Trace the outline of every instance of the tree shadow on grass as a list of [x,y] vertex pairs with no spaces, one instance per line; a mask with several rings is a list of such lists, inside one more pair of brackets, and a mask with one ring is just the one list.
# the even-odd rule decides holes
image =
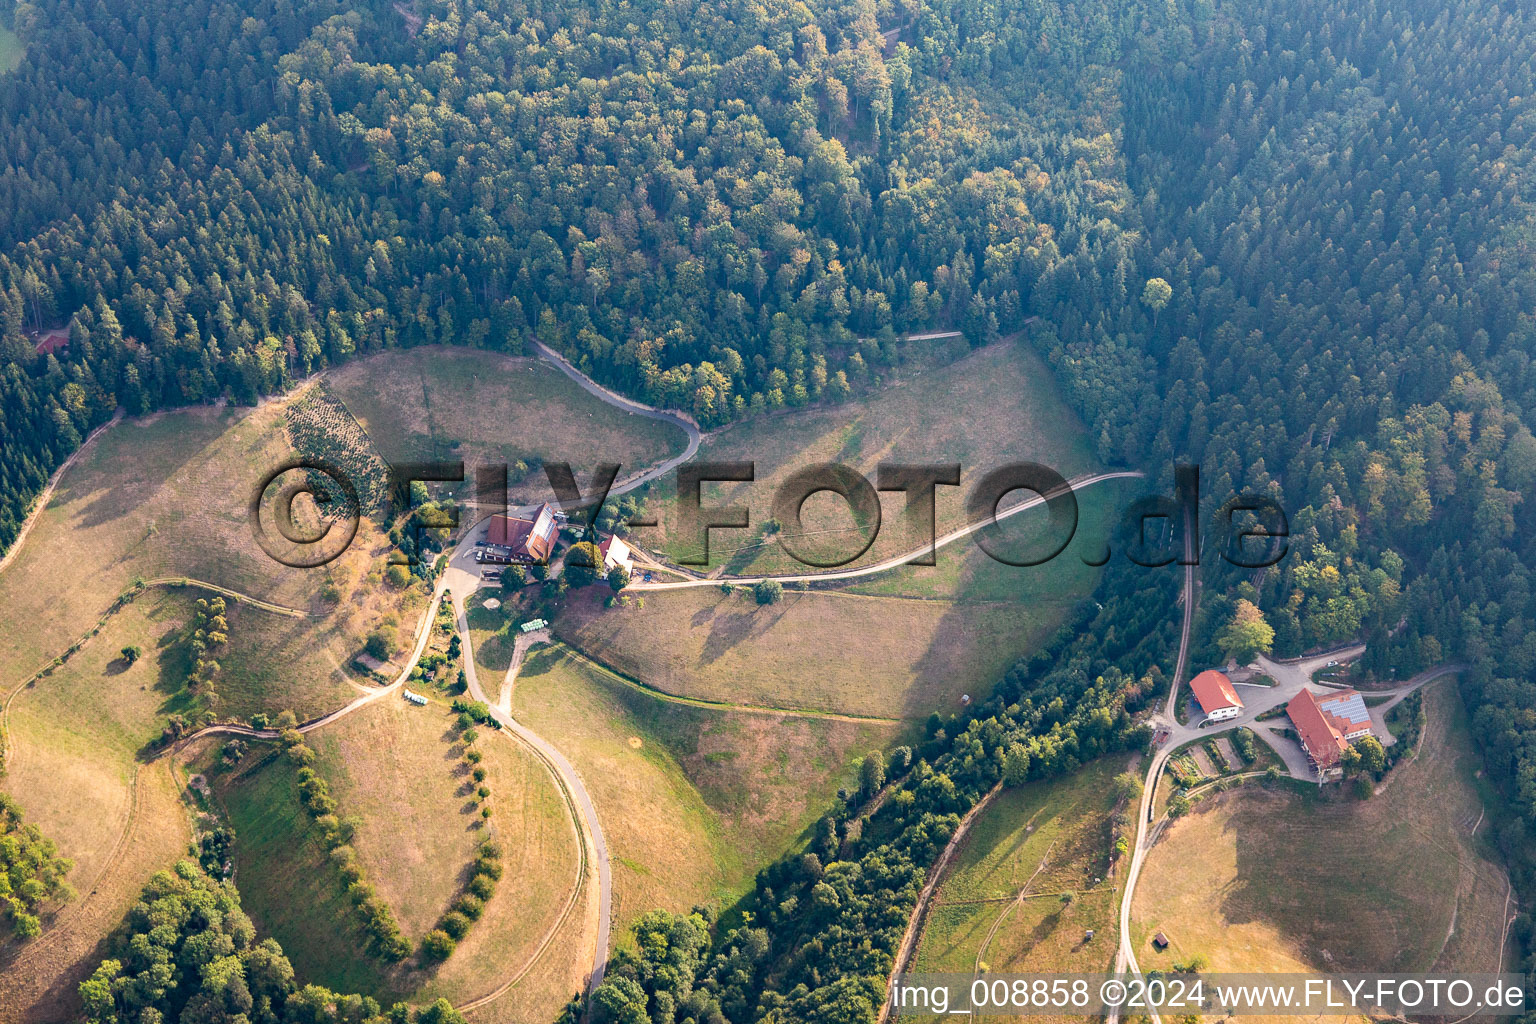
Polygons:
[[[730,608],[723,608],[718,604],[712,608],[703,610],[693,618],[695,626],[710,625],[699,658],[700,667],[714,663],[741,643],[762,638],[779,623],[788,610],[786,600],[774,605],[761,605],[743,602]],[[733,597],[726,597],[721,602],[740,600]]]
[[[178,440],[169,444],[163,443],[167,434],[126,420],[104,434],[94,446],[94,457],[112,468],[100,478],[82,473],[83,466],[77,466],[67,481],[61,480],[53,501],[66,504],[79,488],[89,500],[74,518],[75,528],[90,528],[114,522],[139,512],[165,485],[212,446],[234,422],[222,414],[208,410],[177,410],[163,415],[179,418],[184,429],[173,432]],[[187,438],[197,438],[199,426],[209,430],[206,442],[177,454],[175,448]],[[143,445],[152,432],[156,440],[150,448]],[[146,530],[152,525],[152,519],[146,515],[142,519]],[[123,473],[124,467],[133,467],[135,472]]]

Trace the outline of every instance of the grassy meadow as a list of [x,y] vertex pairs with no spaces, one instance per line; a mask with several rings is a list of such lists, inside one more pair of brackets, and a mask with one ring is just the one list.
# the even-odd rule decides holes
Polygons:
[[[389,352],[344,365],[328,375],[329,387],[370,435],[379,453],[390,461],[462,460],[471,479],[477,465],[569,461],[581,480],[597,462],[621,463],[620,478],[682,451],[686,440],[676,427],[617,409],[588,394],[548,362],[487,352],[437,346]],[[554,499],[542,472],[533,472],[522,483],[513,478],[510,489],[514,503]]]
[[867,751],[897,741],[895,728],[874,724],[702,708],[665,701],[610,674],[561,646],[533,648],[521,669],[513,695],[514,715],[558,747],[579,771],[594,800],[612,856],[616,937],[645,911],[659,907],[681,912],[700,902],[727,905],[748,886],[758,868],[792,847],[842,786],[853,780],[852,761]]
[[[296,794],[293,769],[283,757],[264,758],[270,748],[256,747],[244,768],[218,783],[219,794],[237,834],[236,873],[246,907],[261,930],[281,942],[301,978],[337,989],[426,1002],[443,996],[458,1003],[486,994],[531,963],[544,934],[557,925],[578,882],[576,834],[559,791],[542,764],[508,737],[487,733],[480,742],[494,814],[488,826],[478,815],[452,714],[442,702],[419,708],[388,698],[308,736],[317,757],[314,769],[328,781],[341,818],[355,820],[354,848],[364,872],[413,944],[432,928],[466,883],[477,844],[491,836],[501,843],[506,874],[484,911],[448,962],[425,970],[413,960],[392,968],[364,954],[361,926]],[[579,971],[547,971],[550,993],[525,982],[497,1002],[504,1007],[567,997],[579,982]]]
[[[936,514],[940,534],[965,523],[964,497],[984,473],[1012,462],[1037,461],[1070,478],[1096,467],[1082,424],[1056,393],[1048,368],[1025,343],[1007,340],[975,351],[947,364],[905,371],[892,383],[841,405],[792,410],[738,422],[705,437],[699,459],[755,462],[756,476],[752,483],[705,485],[705,505],[745,505],[751,510],[751,529],[711,531],[710,565],[738,575],[799,571],[802,567],[774,539],[763,534],[778,489],[794,472],[817,463],[839,463],[856,469],[873,482],[878,463],[961,463],[961,486],[937,489]],[[867,524],[856,522],[843,499],[823,493],[805,502],[798,540],[824,558],[849,555],[862,545]],[[882,525],[875,543],[852,565],[866,564],[913,549],[925,539],[905,513],[905,497],[899,492],[882,493]],[[673,557],[698,555],[697,544],[677,535],[669,488],[661,488],[661,528],[636,530],[637,542]]]
[[[1481,760],[1468,735],[1465,712],[1453,683],[1441,681],[1424,692],[1428,723],[1419,753],[1396,766],[1377,795],[1363,802],[1351,793],[1353,786],[1262,788],[1250,785],[1197,803],[1194,812],[1172,823],[1146,860],[1133,906],[1135,948],[1142,968],[1163,967],[1196,954],[1207,956],[1212,971],[1350,970],[1355,971],[1498,971],[1509,882],[1488,841],[1488,820],[1496,810],[1481,778]],[[1148,937],[1160,929],[1172,942],[1166,954],[1153,952]]]
[[786,591],[780,603],[759,607],[748,589],[725,594],[712,587],[650,593],[626,606],[605,609],[599,587],[571,595],[555,624],[556,635],[619,671],[667,693],[722,703],[893,719],[924,719],[931,711],[960,711],[962,695],[986,693],[1016,659],[1058,623],[1061,608],[1053,604],[1030,606],[1007,602],[958,604],[932,600],[872,597],[829,591]]
[[[999,973],[1062,972],[1101,972],[1111,969],[1117,944],[1118,878],[1110,869],[1113,778],[1127,769],[1127,758],[1121,756],[1099,759],[1067,777],[1033,783],[1001,793],[975,823],[937,889],[915,957],[913,970],[969,973],[977,969]],[[1084,939],[1087,928],[1095,931],[1092,941]]]
[[[306,614],[301,618],[284,618],[253,610],[241,614],[231,599],[229,644],[221,657],[221,717],[242,717],[291,707],[303,717],[337,706],[353,694],[347,665],[361,649],[363,635],[379,622],[394,617],[408,636],[423,601],[420,587],[395,592],[381,583],[386,544],[377,526],[365,517],[352,547],[322,570],[291,569],[273,561],[255,542],[249,520],[248,500],[261,479],[294,453],[284,430],[283,399],[252,411],[186,410],[122,423],[104,432],[63,478],[15,562],[0,574],[0,616],[31,625],[0,635],[0,685],[12,687],[63,650],[136,580],[182,577],[208,581]],[[322,598],[327,586],[334,588],[335,601]]]

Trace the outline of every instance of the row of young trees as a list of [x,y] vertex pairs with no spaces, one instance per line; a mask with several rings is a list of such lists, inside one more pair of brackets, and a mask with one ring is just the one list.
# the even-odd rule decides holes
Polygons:
[[389,962],[399,962],[410,956],[413,950],[410,940],[405,937],[387,903],[377,895],[373,885],[367,880],[350,841],[354,830],[351,823],[338,818],[336,800],[330,794],[328,782],[313,769],[315,754],[295,727],[296,721],[292,712],[286,711],[278,718],[277,726],[285,755],[296,767],[297,795],[314,822],[324,846],[329,853],[327,865],[338,872],[367,937],[367,952]]

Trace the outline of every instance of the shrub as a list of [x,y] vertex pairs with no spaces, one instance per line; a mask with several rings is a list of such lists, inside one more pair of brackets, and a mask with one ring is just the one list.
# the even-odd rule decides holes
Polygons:
[[470,927],[471,921],[460,912],[450,912],[444,916],[440,923],[440,929],[455,940],[462,939]]
[[1213,766],[1219,771],[1225,771],[1230,769],[1226,759],[1214,737],[1206,739],[1204,746]]
[[372,630],[368,635],[365,642],[365,649],[369,655],[381,661],[387,661],[395,652],[397,641],[397,630],[393,626],[385,625]]
[[471,700],[460,699],[452,701],[452,710],[460,714],[459,724],[461,729],[469,728],[476,723],[489,723],[491,719],[489,707],[483,702]]
[[481,899],[472,895],[466,894],[459,897],[453,905],[453,909],[471,920],[478,920],[483,913],[484,903]]
[[504,873],[504,869],[498,860],[493,858],[482,856],[475,861],[475,873],[486,876],[494,880],[499,880]]
[[480,763],[483,758],[482,752],[476,749],[472,749],[466,752],[465,757],[472,765]]
[[494,894],[495,884],[493,880],[484,875],[477,874],[471,879],[467,889],[469,893],[482,900],[487,900]]
[[387,960],[394,962],[402,961],[411,955],[412,947],[410,943],[403,935],[397,933],[379,941],[379,954]]
[[1244,764],[1251,764],[1256,758],[1255,737],[1252,731],[1245,726],[1234,731],[1231,736],[1234,749]]
[[421,946],[423,954],[429,958],[438,961],[445,961],[452,955],[456,948],[456,942],[447,932],[441,929],[433,929],[422,940]]

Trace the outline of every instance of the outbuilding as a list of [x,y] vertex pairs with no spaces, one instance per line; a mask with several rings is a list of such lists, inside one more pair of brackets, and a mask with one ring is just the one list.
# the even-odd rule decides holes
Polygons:
[[607,572],[620,567],[627,573],[633,573],[633,558],[629,547],[625,541],[615,535],[609,535],[599,546],[604,571]]
[[1190,688],[1209,721],[1220,721],[1237,717],[1242,713],[1244,706],[1229,678],[1224,673],[1214,670],[1206,670],[1196,675],[1190,682]]

